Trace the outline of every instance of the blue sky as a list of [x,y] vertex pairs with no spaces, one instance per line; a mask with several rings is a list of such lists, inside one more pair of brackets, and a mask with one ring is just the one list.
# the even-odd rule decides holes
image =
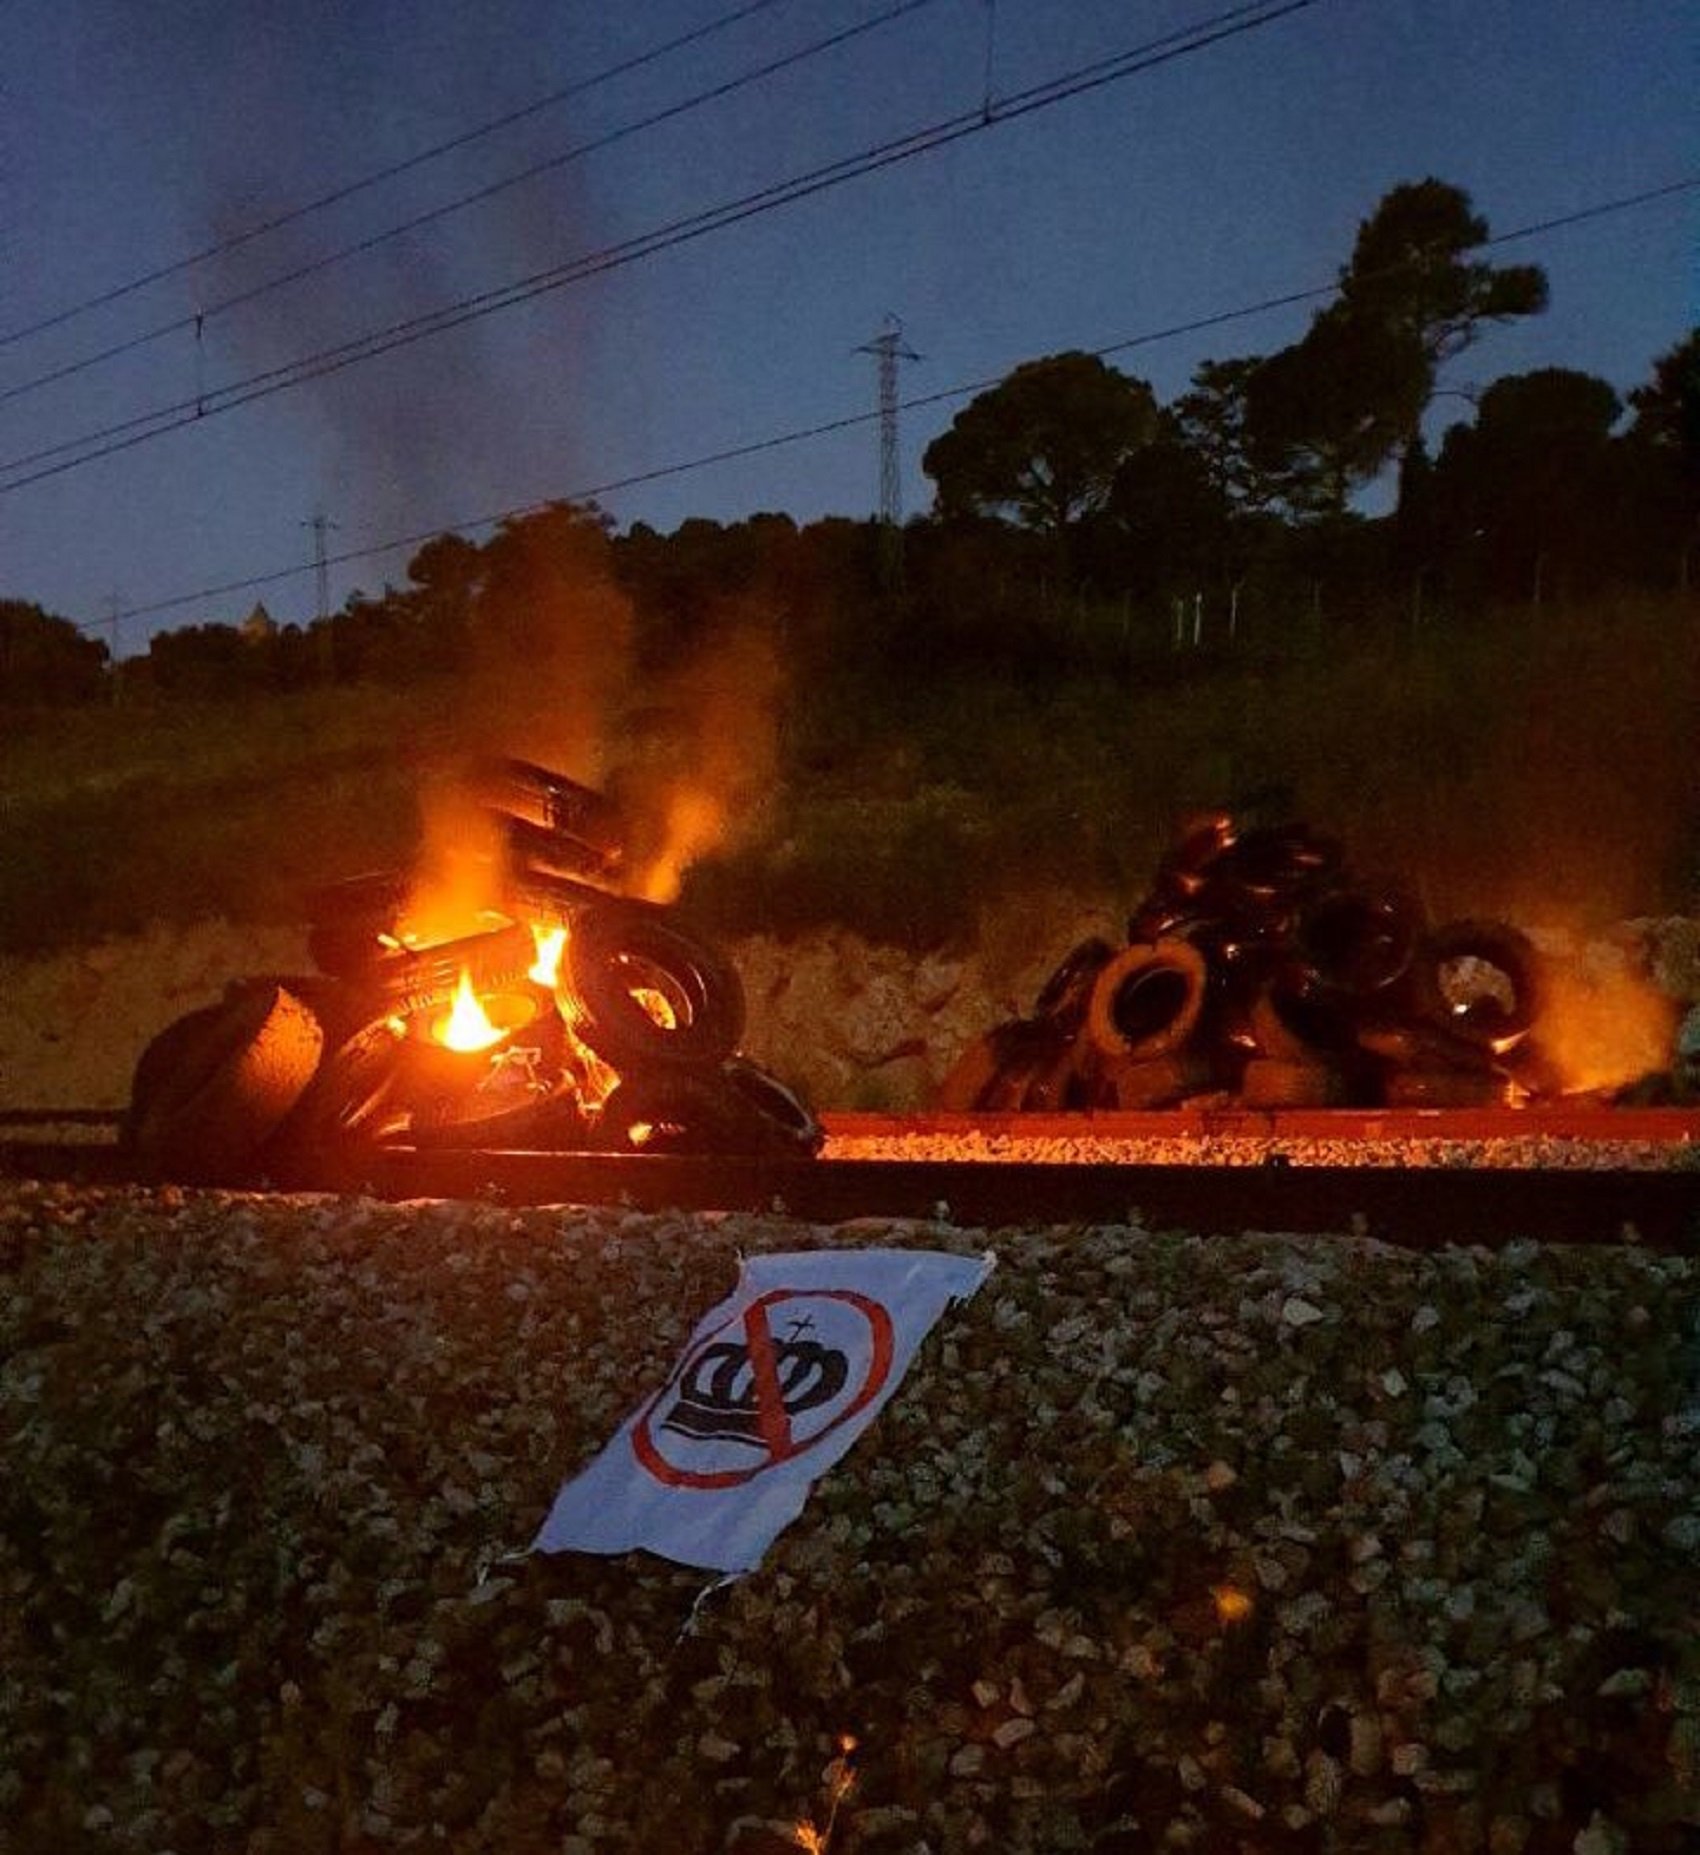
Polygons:
[[[333,550],[360,550],[872,409],[874,363],[858,350],[894,312],[921,359],[904,370],[905,394],[939,393],[1064,348],[1103,346],[1331,279],[1385,189],[1430,173],[1465,187],[1496,233],[1700,174],[1700,44],[1689,0],[1318,0],[1211,47],[399,350],[27,485],[14,461],[291,361],[634,237],[983,105],[1043,82],[1230,10],[1228,0],[929,0],[878,24],[898,0],[768,0],[739,21],[604,83],[596,75],[737,11],[736,0],[657,0],[619,7],[574,0],[9,0],[0,29],[0,338],[571,85],[575,96],[102,307],[0,346],[0,588],[81,622],[291,566],[293,578],[125,621],[127,649],[156,625],[240,617],[258,596],[283,620],[313,613],[311,516],[327,513]],[[1506,248],[1549,269],[1552,309],[1490,337],[1453,367],[1454,387],[1549,364],[1586,368],[1627,389],[1697,320],[1697,194],[1689,193]],[[876,430],[863,427],[605,495],[614,517],[668,529],[690,516],[869,514],[878,499]],[[1298,307],[1115,356],[1169,400],[1204,357],[1267,351],[1300,333],[1308,312]],[[236,308],[223,300],[535,163],[546,175]],[[560,155],[857,25],[867,30],[762,81],[565,163]],[[927,506],[919,455],[961,400],[904,417],[905,504]],[[405,549],[332,569],[332,601],[404,576]],[[54,383],[40,377],[162,326],[172,332]]]

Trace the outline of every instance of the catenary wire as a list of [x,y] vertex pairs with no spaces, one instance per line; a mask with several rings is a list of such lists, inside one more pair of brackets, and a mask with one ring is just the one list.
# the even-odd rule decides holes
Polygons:
[[212,319],[364,254],[528,182],[625,141],[842,46],[920,9],[936,4],[938,0],[900,0],[883,11],[654,112],[446,202],[170,320],[0,390],[0,404],[6,404],[166,338],[192,329],[199,336]]
[[[327,555],[325,566],[341,566],[420,546],[443,535],[493,527],[558,504],[586,501],[871,424],[883,416],[878,409],[845,415],[477,516]],[[1086,350],[1099,359],[1209,330],[1339,294],[1337,281],[1266,296],[1257,301],[1126,337]],[[1614,215],[1686,191],[1700,189],[1700,175],[1632,195],[1599,202],[1489,236],[1476,249],[1496,247]],[[317,570],[318,561],[308,561],[131,607],[74,627],[84,633],[140,617],[153,616],[212,598],[261,589]],[[897,409],[903,412],[923,410],[990,389],[1004,377],[995,375],[904,398]]]
[[1320,0],[1252,1],[995,102],[989,115],[981,108],[960,114],[622,242],[482,292],[228,384],[0,462],[0,472],[26,471],[0,484],[0,496],[129,449],[204,418],[216,416],[628,264],[943,147],[1215,45],[1319,4]]
[[694,29],[497,117],[277,214],[227,238],[29,324],[0,335],[0,347],[8,346],[123,298],[161,280],[204,263],[443,156],[703,40],[785,0],[748,0],[743,4]]

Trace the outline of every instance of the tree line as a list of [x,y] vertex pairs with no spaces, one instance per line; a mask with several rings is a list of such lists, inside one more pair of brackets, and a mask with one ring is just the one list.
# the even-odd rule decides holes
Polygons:
[[[311,625],[202,624],[156,633],[145,656],[111,664],[106,646],[32,603],[0,599],[0,704],[69,704],[131,689],[167,698],[437,675],[491,660],[546,665],[619,637],[637,665],[666,662],[728,621],[762,617],[802,673],[994,669],[1139,671],[1166,653],[1233,647],[1277,652],[1305,627],[1425,622],[1512,604],[1567,604],[1620,589],[1687,594],[1700,536],[1700,328],[1677,340],[1624,402],[1606,379],[1556,366],[1504,377],[1476,392],[1445,385],[1446,369],[1494,326],[1540,313],[1549,291],[1540,266],[1492,262],[1489,227],[1463,190],[1432,177],[1393,188],[1361,225],[1334,294],[1297,341],[1270,354],[1207,359],[1172,404],[1101,357],[1073,350],[1028,361],[966,405],[923,454],[934,506],[900,531],[837,516],[802,525],[776,512],[729,524],[691,519],[666,536],[639,522],[623,533],[593,504],[559,502],[507,520],[482,544],[447,533],[414,554],[402,585],[350,596],[341,611]],[[1467,407],[1432,448],[1425,434],[1442,399]],[[1361,513],[1363,492],[1392,479],[1387,513]]]

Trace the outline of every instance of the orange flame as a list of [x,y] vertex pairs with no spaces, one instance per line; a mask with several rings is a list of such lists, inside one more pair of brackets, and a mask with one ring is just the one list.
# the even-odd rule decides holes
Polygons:
[[567,929],[563,923],[547,929],[534,922],[531,927],[536,953],[536,957],[528,975],[533,982],[546,989],[553,991],[559,982],[561,964],[567,940]]
[[1668,1065],[1679,1008],[1648,980],[1630,971],[1592,975],[1562,968],[1552,979],[1550,994],[1535,1033],[1541,1049],[1560,1074],[1567,1092],[1615,1088]]
[[450,1011],[438,1019],[432,1030],[437,1041],[453,1050],[470,1053],[485,1049],[499,1041],[504,1033],[493,1024],[473,989],[469,971],[463,968]]
[[724,803],[706,790],[687,788],[677,790],[669,796],[662,844],[642,878],[639,890],[645,899],[665,904],[677,900],[685,872],[702,856],[719,845],[727,833],[727,818]]

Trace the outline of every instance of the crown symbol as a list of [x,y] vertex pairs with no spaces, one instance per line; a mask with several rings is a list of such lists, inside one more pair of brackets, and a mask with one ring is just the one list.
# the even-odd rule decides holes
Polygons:
[[[688,1366],[676,1398],[660,1427],[694,1439],[736,1442],[760,1449],[764,1448],[754,1369],[747,1346],[730,1341],[706,1347]],[[828,1402],[842,1390],[848,1375],[848,1361],[843,1353],[813,1341],[796,1338],[774,1341],[773,1353],[783,1412],[790,1418]]]

